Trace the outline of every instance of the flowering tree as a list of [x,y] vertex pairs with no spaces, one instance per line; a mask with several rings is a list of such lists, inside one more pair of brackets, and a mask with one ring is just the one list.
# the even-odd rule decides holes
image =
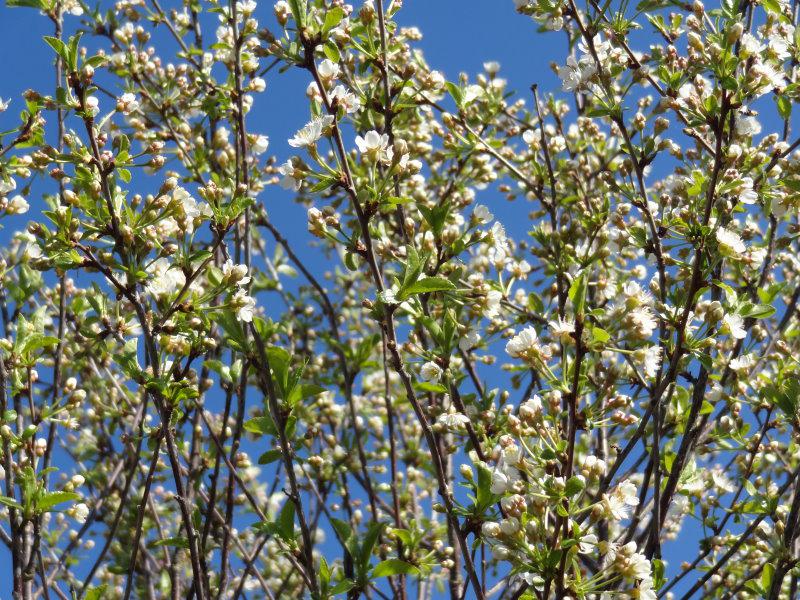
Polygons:
[[[782,0],[726,1],[712,8],[669,0],[626,2],[515,0],[517,12],[544,36],[566,36],[561,91],[510,93],[494,62],[474,77],[448,81],[415,48],[420,32],[394,22],[402,1],[278,0],[272,14],[254,2],[127,0],[97,7],[79,0],[5,0],[9,6],[34,8],[51,22],[55,86],[11,101],[21,118],[0,145],[0,212],[5,228],[0,260],[0,419],[4,581],[15,600],[62,598],[491,598],[796,598],[800,573],[799,326],[800,139],[791,134],[797,64],[796,5]],[[309,123],[284,144],[247,127],[273,69],[298,70],[306,76]],[[279,183],[308,211],[308,227],[282,230],[270,219],[282,208],[267,198]],[[525,239],[513,240],[491,211],[502,195],[527,222]],[[277,145],[294,156],[281,165],[267,153]],[[323,261],[306,261],[300,248],[311,243]]]

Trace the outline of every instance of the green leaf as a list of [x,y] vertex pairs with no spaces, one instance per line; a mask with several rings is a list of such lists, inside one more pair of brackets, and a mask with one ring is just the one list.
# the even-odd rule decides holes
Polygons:
[[245,422],[243,426],[245,430],[251,433],[265,435],[263,434],[274,435],[278,432],[270,416],[264,414],[264,416],[252,418]]
[[348,523],[340,519],[332,518],[331,523],[337,535],[344,544],[349,540],[352,535],[352,531]]
[[446,291],[456,289],[454,284],[450,281],[442,277],[426,277],[417,281],[408,287],[400,290],[398,297],[399,301],[405,299],[413,295],[423,293],[429,293],[439,291]]
[[41,512],[46,512],[51,508],[62,503],[79,499],[80,495],[73,492],[60,491],[46,494],[37,501],[37,509]]
[[328,59],[336,63],[340,62],[341,56],[339,50],[335,43],[331,42],[326,43],[323,47],[323,52]]
[[17,501],[12,498],[5,496],[0,496],[0,503],[9,507],[15,508],[21,510],[22,506]]
[[258,459],[258,464],[263,465],[269,464],[277,460],[282,457],[282,452],[278,449],[275,449],[264,452]]
[[598,327],[592,327],[592,337],[593,341],[600,343],[604,343],[608,341],[611,337],[609,333],[603,329]]
[[61,40],[55,37],[49,36],[44,36],[44,40],[56,53],[59,56],[66,62],[69,63],[69,50],[66,44]]
[[447,393],[447,388],[443,385],[430,382],[418,382],[415,386],[418,390],[426,392],[439,393]]
[[783,119],[789,119],[791,115],[792,108],[792,104],[791,100],[787,97],[783,95],[774,95],[775,100],[779,114]]
[[447,90],[453,99],[456,105],[460,107],[463,101],[463,93],[459,86],[451,82],[446,82],[445,86]]
[[574,311],[576,315],[583,315],[585,302],[586,290],[586,273],[580,273],[582,274],[575,278],[570,287],[568,295],[573,305]]
[[775,307],[767,304],[762,304],[754,305],[749,303],[744,306],[740,312],[742,317],[760,319],[767,318],[773,315],[776,311]]
[[322,29],[322,33],[326,33],[337,26],[341,21],[344,15],[344,12],[342,8],[337,6],[331,9],[326,13],[325,18]]
[[70,69],[74,71],[77,70],[78,50],[79,42],[82,36],[82,32],[78,31],[75,35],[72,35],[69,39],[68,48],[69,58],[67,62]]
[[657,591],[665,582],[665,569],[664,562],[661,560],[655,558],[651,560],[653,568],[653,579],[654,587]]
[[291,499],[287,499],[280,513],[276,522],[276,530],[279,536],[286,541],[291,541],[294,537],[295,504]]
[[225,332],[228,338],[228,344],[233,350],[247,352],[247,338],[240,322],[232,310],[224,310],[216,313],[216,320]]
[[293,16],[295,20],[298,27],[299,28],[303,27],[305,23],[306,10],[305,1],[303,0],[288,0],[291,10]]
[[355,587],[355,582],[349,579],[344,579],[335,586],[330,590],[331,594],[336,595],[345,593],[349,591]]
[[108,588],[108,584],[102,584],[102,585],[94,587],[89,588],[84,596],[84,600],[100,600],[103,596]]
[[761,576],[761,586],[764,591],[770,590],[775,572],[775,568],[773,564],[767,561],[764,566]]
[[152,548],[168,546],[169,547],[175,547],[185,549],[189,549],[189,542],[187,538],[183,537],[170,537],[172,538],[167,538],[156,540],[148,544],[148,547]]
[[40,10],[44,9],[44,2],[41,0],[6,0],[6,6],[11,8],[12,7],[26,7],[35,8]]
[[567,497],[571,497],[575,495],[584,489],[585,485],[584,481],[580,477],[576,476],[572,476],[566,483],[565,488],[565,493]]
[[369,565],[373,550],[383,529],[384,523],[373,522],[370,523],[362,545],[359,549],[357,559],[357,569],[359,574],[366,575]]
[[776,0],[761,0],[761,4],[765,9],[768,12],[774,13],[778,15],[783,16],[783,12],[780,3]]
[[490,469],[483,463],[478,463],[477,468],[478,475],[477,479],[476,494],[477,505],[476,510],[480,513],[482,513],[497,501],[498,496],[491,492],[491,488],[492,474]]
[[415,566],[400,559],[386,559],[375,566],[372,573],[372,578],[377,578],[401,574],[411,574],[415,575],[419,573],[419,569]]

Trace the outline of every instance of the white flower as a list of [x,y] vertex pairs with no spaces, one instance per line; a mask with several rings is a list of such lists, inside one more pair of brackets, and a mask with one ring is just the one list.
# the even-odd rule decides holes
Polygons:
[[590,454],[585,457],[582,462],[582,471],[586,477],[600,477],[605,475],[606,471],[606,462],[594,455]]
[[14,179],[10,178],[6,181],[0,177],[0,197],[7,195],[10,192],[16,190],[16,183]]
[[317,207],[310,207],[307,212],[308,230],[317,237],[322,238],[324,237],[327,231],[327,225],[325,216]]
[[136,98],[135,94],[131,93],[125,93],[117,99],[117,110],[125,115],[128,115],[136,111],[139,107],[139,103]]
[[741,114],[736,117],[735,128],[738,135],[745,137],[750,137],[757,135],[761,132],[761,125],[756,117]]
[[493,219],[493,215],[488,208],[484,205],[476,205],[473,211],[473,218],[477,223],[481,224],[485,224],[489,222]]
[[657,321],[653,313],[649,307],[645,306],[641,306],[629,312],[626,316],[626,322],[632,334],[640,339],[649,339],[657,326]]
[[617,521],[620,521],[628,516],[629,507],[639,505],[639,500],[636,494],[636,486],[628,481],[624,481],[610,494],[603,494],[600,503],[607,518]]
[[646,377],[650,378],[654,378],[657,374],[659,367],[661,355],[661,347],[654,345],[646,349],[642,358],[642,362]]
[[511,260],[507,261],[506,268],[515,278],[523,280],[526,279],[532,268],[530,264],[527,260],[523,259],[519,261]]
[[29,205],[23,196],[18,194],[9,200],[5,210],[7,214],[12,215],[17,215],[26,213],[29,209]]
[[508,536],[512,536],[520,530],[520,523],[518,518],[512,516],[507,518],[503,519],[500,524],[501,531],[504,535]]
[[717,229],[715,236],[719,244],[719,248],[722,254],[731,257],[737,257],[744,253],[746,249],[745,245],[738,234],[722,227]]
[[492,471],[490,489],[491,493],[497,495],[502,494],[509,489],[510,485],[509,479],[501,469],[497,468]]
[[372,130],[366,133],[364,137],[358,136],[354,139],[358,149],[366,158],[374,162],[378,161],[387,162],[391,160],[393,152],[389,146],[389,138],[388,134],[379,134],[376,130]]
[[490,538],[494,538],[499,537],[502,531],[500,526],[497,522],[487,521],[482,524],[481,530],[484,537]]
[[[636,600],[659,600],[656,592],[653,588],[653,583],[652,578],[648,577],[641,580],[636,591],[637,593]],[[649,560],[648,562],[648,573],[649,571]]]
[[639,504],[639,499],[637,495],[637,489],[635,485],[629,481],[626,480],[619,484],[615,492],[623,501],[626,505],[635,506]]
[[473,102],[484,94],[484,90],[479,85],[473,84],[468,86],[464,89],[463,98],[463,104],[469,104]]
[[596,72],[596,67],[594,60],[591,56],[584,55],[580,60],[576,60],[573,55],[568,57],[566,65],[558,68],[558,75],[562,80],[562,91],[569,92],[577,90],[583,86]]
[[721,468],[716,468],[711,471],[711,481],[722,493],[735,491],[736,487]]
[[186,219],[186,229],[190,234],[194,229],[194,221],[203,217],[208,217],[212,215],[211,207],[204,201],[199,202],[193,198],[187,190],[179,186],[173,190],[172,195],[173,200],[179,203]]
[[[630,579],[640,580],[644,582],[649,580],[651,569],[650,562],[644,555],[637,552],[634,552],[630,557],[627,562],[626,568],[622,571],[623,575]],[[631,542],[625,545],[633,544],[635,550],[635,542]]]
[[75,0],[66,0],[62,5],[62,7],[65,11],[74,16],[79,16],[83,15],[83,9],[81,5]]
[[88,517],[90,511],[88,507],[85,503],[78,503],[73,508],[73,517],[76,521],[80,523],[84,523]]
[[336,104],[344,108],[346,113],[351,113],[357,111],[361,104],[360,99],[353,93],[349,91],[342,85],[337,85],[330,94],[331,101],[335,101]]
[[626,308],[631,309],[644,305],[652,303],[652,297],[649,292],[643,289],[639,283],[635,281],[627,281],[623,286],[622,291],[625,301]]
[[263,78],[259,77],[254,77],[250,82],[249,86],[251,90],[257,92],[261,92],[265,91],[266,87],[266,82]]
[[549,348],[539,344],[537,331],[531,326],[528,326],[507,342],[505,349],[507,354],[516,358],[521,358],[530,363],[536,361],[536,359],[545,360],[549,359],[551,354]]
[[762,264],[765,259],[767,255],[767,248],[760,248],[750,247],[746,253],[745,260],[751,268],[758,268]]
[[315,145],[318,140],[322,137],[323,131],[329,127],[334,122],[334,117],[326,114],[325,116],[317,117],[313,119],[297,132],[294,137],[288,140],[289,145],[293,147],[306,147]]
[[172,294],[185,285],[186,280],[182,271],[178,267],[173,268],[169,261],[165,258],[161,257],[151,263],[146,271],[153,276],[152,280],[147,285],[148,291],[155,296],[162,296]]
[[252,153],[256,155],[260,155],[267,151],[269,144],[269,140],[268,136],[264,135],[258,135],[255,139],[251,144],[250,148]]
[[467,352],[478,344],[480,340],[480,336],[478,332],[474,330],[469,330],[460,338],[458,343],[459,347],[463,352]]
[[571,334],[575,333],[575,327],[574,322],[568,319],[565,319],[559,316],[556,320],[552,320],[547,323],[554,336],[559,338],[563,341],[569,341],[571,338]]
[[543,404],[541,398],[537,395],[532,396],[532,397],[520,404],[518,413],[520,418],[524,420],[531,420],[535,419],[542,414],[543,408]]
[[534,130],[530,129],[526,129],[522,136],[523,140],[528,146],[532,146],[536,145],[540,142],[541,138],[541,131],[538,129]]
[[429,381],[438,382],[443,372],[441,368],[435,363],[431,361],[427,361],[429,362],[424,363],[420,369],[420,375],[424,380]]
[[240,320],[247,323],[251,322],[253,318],[256,302],[254,298],[248,295],[245,289],[239,289],[234,295],[233,300],[233,304],[237,311],[237,315]]
[[741,50],[748,55],[756,55],[760,53],[765,49],[765,45],[759,41],[760,40],[750,33],[747,32],[742,35],[740,42],[741,42]]
[[462,413],[454,411],[450,411],[439,416],[437,422],[452,430],[458,429],[470,422],[470,418]]
[[339,76],[340,70],[339,65],[326,58],[317,66],[317,73],[324,84],[328,84]]
[[501,292],[497,290],[491,290],[486,294],[485,307],[483,311],[483,316],[487,318],[494,318],[498,314],[503,296]]
[[489,61],[483,63],[483,68],[488,74],[493,75],[500,71],[500,63],[496,61]]
[[598,543],[598,537],[594,534],[584,535],[580,540],[579,547],[579,553],[583,554],[587,554],[593,552]]
[[736,339],[744,339],[747,335],[742,317],[736,314],[725,314],[722,321],[723,325],[723,332],[730,333],[731,336]]
[[288,160],[278,168],[278,172],[283,176],[280,181],[280,185],[285,189],[288,189],[298,191],[302,184],[302,179],[291,160]]
[[1,98],[0,99],[0,113],[6,111],[10,105],[11,101],[10,99],[5,101]]
[[390,287],[392,288],[387,288],[379,294],[379,299],[384,303],[390,305],[396,304],[398,303],[396,295],[399,290],[396,286]]
[[99,113],[99,102],[96,96],[88,96],[85,100],[85,109],[87,113],[93,117]]
[[780,61],[784,60],[790,56],[789,49],[789,43],[786,38],[782,36],[778,31],[768,36],[767,40],[769,48],[776,56]]
[[507,243],[507,238],[504,226],[500,222],[495,222],[492,226],[489,233],[489,237],[494,248],[499,249],[503,249]]
[[741,204],[751,205],[756,203],[758,199],[758,194],[753,188],[753,179],[750,177],[744,177],[738,194],[738,199]]
[[250,277],[247,276],[248,268],[246,264],[234,264],[232,260],[228,259],[224,264],[222,269],[224,278],[234,283],[238,283],[240,285],[245,285],[250,282]]
[[729,362],[729,366],[732,370],[737,371],[744,371],[748,370],[754,366],[756,362],[754,354],[750,353],[741,356],[733,359]]
[[513,357],[518,357],[530,349],[538,346],[538,335],[535,329],[531,326],[524,329],[510,340],[506,343],[506,352]]

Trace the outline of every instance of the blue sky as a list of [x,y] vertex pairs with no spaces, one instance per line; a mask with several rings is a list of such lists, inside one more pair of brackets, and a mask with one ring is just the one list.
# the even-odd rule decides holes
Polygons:
[[[509,87],[528,99],[530,84],[538,83],[542,92],[555,91],[561,86],[549,66],[552,61],[563,62],[566,52],[566,39],[563,33],[539,34],[535,23],[529,18],[516,14],[512,0],[406,0],[404,8],[396,16],[402,26],[418,26],[425,36],[419,44],[432,67],[443,71],[449,80],[456,79],[460,71],[473,75],[480,72],[485,61],[493,60],[501,63],[500,76],[509,80]],[[10,111],[0,115],[0,131],[11,128],[23,103],[19,96],[27,88],[52,91],[52,52],[42,39],[42,35],[52,35],[52,27],[48,20],[29,9],[9,9],[0,4],[0,63],[4,72],[0,84],[0,97],[13,100]],[[272,141],[271,148],[282,162],[288,157],[290,149],[285,142],[309,118],[304,93],[308,82],[306,73],[292,71],[282,74],[269,74],[267,92],[257,97],[255,107],[248,117],[248,130],[269,135]],[[313,251],[300,243],[307,238],[304,209],[293,204],[282,190],[275,188],[266,191],[263,199],[272,218],[314,270],[321,272],[330,266]],[[496,216],[505,221],[514,235],[524,235],[531,224],[518,216],[524,207],[516,206],[513,210],[500,193],[489,189],[481,197],[482,202],[490,205]],[[9,598],[8,556],[0,548],[0,599]],[[263,24],[271,23],[272,2],[264,1],[255,15]],[[675,566],[684,557],[674,546],[666,558],[673,558]],[[43,205],[34,197],[29,199],[34,213]],[[6,243],[10,230],[0,230],[0,243]],[[687,538],[694,538],[696,533],[689,530]],[[516,220],[505,218],[516,214]]]

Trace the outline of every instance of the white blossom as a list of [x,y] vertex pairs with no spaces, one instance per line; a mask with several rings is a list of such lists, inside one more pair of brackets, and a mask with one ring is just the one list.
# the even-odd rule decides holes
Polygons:
[[420,375],[424,380],[429,381],[438,382],[443,372],[441,368],[435,362],[429,361],[424,363],[420,369]]
[[289,145],[296,148],[303,147],[307,147],[315,145],[322,136],[324,131],[334,123],[334,117],[329,115],[316,117],[297,132],[294,137],[288,140]]
[[354,139],[359,152],[365,156],[368,160],[375,162],[387,162],[391,160],[393,154],[392,150],[389,146],[389,138],[388,134],[379,134],[376,130],[372,130],[366,133],[364,137],[358,136]]
[[722,254],[731,257],[738,257],[745,252],[746,247],[738,234],[728,229],[721,227],[716,230],[715,236]]
[[268,150],[269,144],[269,140],[268,136],[264,135],[259,135],[251,142],[250,149],[253,154],[258,155],[262,154]]

